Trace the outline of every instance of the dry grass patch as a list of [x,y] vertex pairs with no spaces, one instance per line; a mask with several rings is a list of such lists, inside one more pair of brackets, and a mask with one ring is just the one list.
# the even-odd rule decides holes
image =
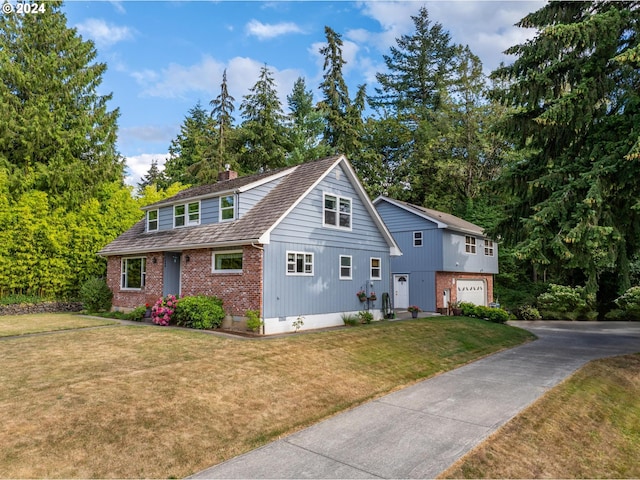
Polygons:
[[441,475],[441,478],[640,478],[640,365],[640,353],[591,362],[565,382],[554,389]]
[[15,338],[1,342],[0,399],[0,478],[78,478],[183,477],[237,455],[370,398],[531,338],[527,331],[470,319],[432,319],[407,322],[397,322],[322,333],[292,335],[285,338],[264,340],[231,340],[197,332],[163,329],[159,327],[119,327],[111,329],[80,330],[49,336]]
[[76,314],[60,313],[55,314],[23,315],[0,316],[0,337],[12,336],[55,331],[66,330],[115,324],[113,320],[103,320],[94,318],[84,317]]

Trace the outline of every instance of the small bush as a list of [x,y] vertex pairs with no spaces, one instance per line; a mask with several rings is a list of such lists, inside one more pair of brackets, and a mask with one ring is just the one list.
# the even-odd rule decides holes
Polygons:
[[80,299],[87,311],[92,313],[97,312],[107,311],[111,309],[111,304],[113,295],[106,283],[104,279],[98,278],[94,278],[86,281],[82,286],[80,290]]
[[369,324],[372,323],[373,319],[373,315],[371,312],[365,311],[361,311],[359,312],[358,313],[358,317],[361,323],[365,324]]
[[515,311],[515,315],[517,319],[529,321],[534,320],[539,320],[542,318],[538,309],[530,305],[520,305]]
[[125,318],[128,320],[135,321],[143,321],[147,309],[146,306],[140,306],[138,307],[137,307],[132,311],[127,314],[126,314]]
[[628,320],[640,320],[640,286],[634,286],[629,289],[621,296],[615,300],[616,305],[624,312],[624,318]]
[[554,284],[550,284],[549,291],[538,296],[537,303],[543,317],[547,319],[570,320],[593,320],[597,318],[597,312],[594,311],[595,301],[595,294],[588,294],[585,287],[572,287]]
[[461,302],[458,306],[462,311],[462,316],[477,317],[478,315],[477,306],[474,304],[466,302]]
[[225,313],[222,307],[222,300],[216,297],[211,296],[197,295],[199,296],[185,297],[180,299],[175,311],[175,318],[177,325],[197,329],[210,329],[220,327],[225,316]]
[[350,326],[355,326],[359,323],[359,319],[357,316],[349,314],[342,314],[342,316],[341,317],[345,325]]
[[28,304],[35,304],[45,302],[48,300],[37,295],[31,295],[19,294],[13,293],[0,298],[0,305],[5,305]]
[[256,332],[262,326],[263,322],[260,317],[260,310],[247,310],[245,314],[247,318],[247,328],[252,331]]
[[160,297],[151,309],[151,313],[152,323],[163,326],[168,326],[174,320],[173,316],[177,307],[178,301],[175,295],[168,295],[165,297]]
[[472,303],[462,302],[459,307],[462,311],[462,315],[465,316],[485,319],[494,323],[505,323],[509,318],[509,313],[501,308],[492,308],[484,306],[471,304]]

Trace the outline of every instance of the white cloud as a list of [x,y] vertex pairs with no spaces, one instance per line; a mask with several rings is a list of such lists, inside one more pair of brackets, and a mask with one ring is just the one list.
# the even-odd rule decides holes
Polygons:
[[[265,63],[246,57],[234,57],[225,64],[216,60],[208,55],[204,55],[199,63],[188,66],[172,63],[160,72],[147,70],[131,73],[137,82],[144,87],[142,94],[148,96],[166,98],[190,98],[193,92],[204,93],[205,103],[219,95],[223,71],[227,69],[227,84],[230,95],[234,97],[238,106],[242,101],[242,97],[248,94],[250,88],[258,81],[260,70]],[[304,74],[299,70],[295,69],[278,70],[268,66],[273,76],[283,108],[286,109],[286,96],[291,92],[295,80]]]
[[245,30],[248,35],[257,37],[260,40],[265,40],[292,33],[303,33],[303,31],[297,24],[290,22],[283,22],[275,24],[265,24],[252,18],[245,27]]
[[128,27],[124,26],[118,26],[106,23],[103,19],[88,18],[84,22],[74,25],[79,33],[92,39],[99,47],[105,47],[113,45],[121,41],[133,39],[134,35],[134,31]]
[[137,186],[143,176],[146,175],[154,160],[157,162],[159,170],[163,170],[165,162],[169,157],[168,153],[162,154],[143,154],[135,156],[126,157],[127,173],[125,181],[128,185]]
[[122,14],[126,13],[126,11],[122,3],[124,3],[120,0],[110,0],[110,3],[113,5],[117,12]]

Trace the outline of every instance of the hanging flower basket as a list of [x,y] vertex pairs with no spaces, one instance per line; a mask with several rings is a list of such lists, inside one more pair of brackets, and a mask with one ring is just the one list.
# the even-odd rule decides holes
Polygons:
[[367,300],[367,296],[365,291],[361,290],[362,291],[358,291],[357,294],[356,294],[360,301],[360,302],[364,302]]
[[375,301],[377,300],[377,296],[376,296],[375,292],[371,292],[369,298],[367,298],[371,301]]

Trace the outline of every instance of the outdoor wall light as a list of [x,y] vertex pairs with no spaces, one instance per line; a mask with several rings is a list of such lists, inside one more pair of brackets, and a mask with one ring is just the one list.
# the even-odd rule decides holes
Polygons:
[[189,262],[190,260],[190,256],[188,255],[187,254],[185,258],[186,262]]
[[154,255],[154,257],[152,257],[152,263],[155,264],[157,263],[157,259]]

